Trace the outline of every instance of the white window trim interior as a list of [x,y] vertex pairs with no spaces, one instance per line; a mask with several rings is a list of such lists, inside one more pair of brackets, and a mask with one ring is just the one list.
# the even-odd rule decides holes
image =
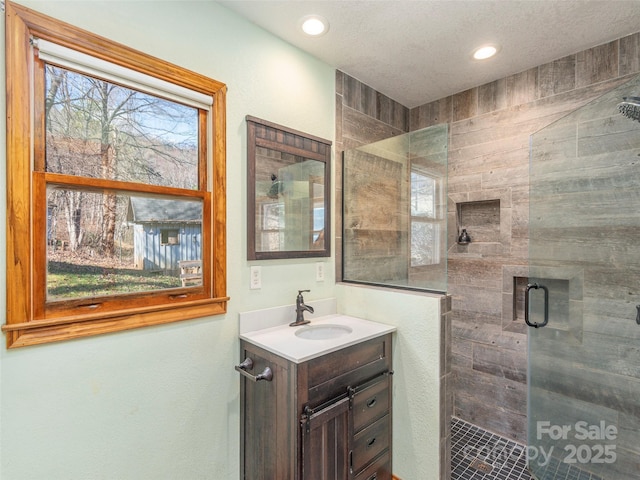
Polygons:
[[[441,246],[441,229],[440,222],[438,218],[438,206],[442,204],[442,196],[443,192],[437,177],[429,173],[427,170],[411,164],[411,173],[415,172],[417,174],[434,180],[434,198],[433,202],[434,212],[434,216],[413,215],[409,211],[410,224],[417,223],[424,223],[434,225],[434,255],[431,263],[412,265],[413,258],[411,254],[409,256],[409,264],[410,268],[417,268],[426,267],[432,265],[438,265],[442,262],[440,246]],[[411,252],[411,238],[410,236],[410,254]]]

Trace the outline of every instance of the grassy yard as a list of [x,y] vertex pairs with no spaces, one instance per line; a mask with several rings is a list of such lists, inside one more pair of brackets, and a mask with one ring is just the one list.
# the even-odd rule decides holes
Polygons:
[[179,277],[166,275],[161,272],[140,270],[128,268],[111,268],[100,266],[58,261],[48,261],[47,288],[48,300],[58,300],[150,291],[180,287],[181,282]]

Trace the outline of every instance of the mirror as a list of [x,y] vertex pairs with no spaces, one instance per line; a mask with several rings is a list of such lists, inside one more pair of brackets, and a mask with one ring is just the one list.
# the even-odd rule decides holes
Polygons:
[[316,257],[330,256],[330,171],[331,141],[316,137],[247,115],[248,149],[248,177],[247,258],[253,260]]

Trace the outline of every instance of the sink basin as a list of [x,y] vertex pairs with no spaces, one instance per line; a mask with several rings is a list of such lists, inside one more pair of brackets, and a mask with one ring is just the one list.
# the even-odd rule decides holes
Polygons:
[[328,340],[338,338],[351,333],[354,330],[348,326],[336,324],[321,324],[319,325],[312,325],[301,328],[295,332],[295,335],[300,338],[310,340]]
[[[342,314],[334,313],[313,318],[309,324],[296,327],[290,327],[291,305],[279,312],[280,323],[276,325],[269,325],[240,333],[240,339],[293,362],[299,364],[347,347],[396,331],[396,327]],[[255,320],[261,320],[264,311],[256,311]]]

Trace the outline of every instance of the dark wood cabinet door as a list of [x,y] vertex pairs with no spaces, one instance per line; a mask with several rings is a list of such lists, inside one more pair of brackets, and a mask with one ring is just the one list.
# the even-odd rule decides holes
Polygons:
[[241,454],[241,480],[296,480],[295,473],[298,469],[296,451],[298,447],[298,424],[295,412],[296,408],[290,386],[296,384],[289,363],[268,352],[261,351],[247,347],[242,350],[243,358],[252,358],[254,367],[248,372],[255,376],[268,367],[272,369],[273,377],[271,381],[252,381],[243,376],[240,377],[241,407],[241,429],[242,433]]
[[247,358],[253,359],[252,375],[256,375],[268,366],[272,369],[273,377],[271,381],[254,382],[244,376],[240,376],[241,430],[241,480],[390,480],[391,476],[391,360],[391,334],[366,341],[299,364],[293,362],[245,341],[241,342],[241,361]]
[[350,436],[349,421],[349,399],[345,398],[335,402],[324,408],[310,415],[303,415],[301,419],[302,441],[302,480],[344,480],[349,478],[349,440]]

